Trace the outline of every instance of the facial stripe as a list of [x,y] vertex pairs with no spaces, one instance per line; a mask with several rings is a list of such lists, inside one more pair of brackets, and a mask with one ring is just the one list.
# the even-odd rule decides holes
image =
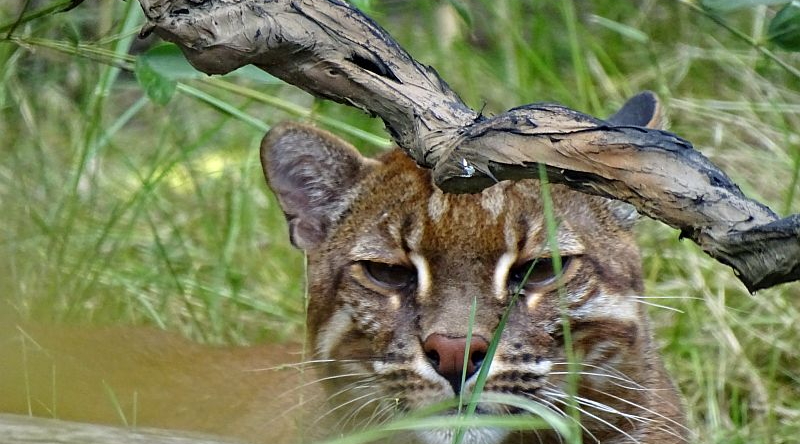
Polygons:
[[508,274],[512,265],[516,261],[517,257],[516,253],[510,252],[506,252],[501,255],[495,266],[493,278],[493,288],[495,297],[502,300],[508,295],[508,287],[507,282],[508,278]]
[[434,189],[428,201],[428,215],[433,223],[438,223],[449,209],[449,202],[443,192],[438,189]]
[[575,319],[589,319],[606,318],[613,319],[624,322],[629,321],[635,321],[639,315],[636,302],[632,301],[628,297],[616,295],[606,295],[601,289],[592,297],[586,298],[580,306],[570,310],[570,316]]
[[584,247],[574,233],[568,222],[562,222],[556,235],[559,252],[563,255],[573,255],[582,254],[584,251]]
[[417,296],[418,300],[423,301],[430,297],[432,277],[430,273],[430,269],[427,261],[424,257],[417,253],[411,252],[408,257],[411,262],[417,270],[417,280],[418,294]]
[[406,228],[404,235],[404,239],[399,242],[404,243],[404,247],[412,251],[419,251],[421,245],[423,241],[424,229],[424,225],[419,223],[412,222]]
[[526,218],[525,224],[527,229],[520,238],[520,241],[524,242],[519,253],[520,256],[527,259],[532,259],[541,256],[546,242],[544,220],[541,215],[533,216]]
[[[492,362],[487,376],[487,380],[492,378],[500,374],[507,372],[519,371],[520,367],[519,364],[512,363],[512,364],[507,363],[496,357]],[[539,375],[547,375],[552,370],[553,362],[547,359],[542,359],[532,363],[524,364],[524,371]]]
[[349,252],[348,259],[354,262],[359,261],[376,261],[391,262],[390,259],[403,257],[404,253],[402,249],[395,247],[391,247],[381,242],[380,238],[366,238],[355,244]]
[[485,189],[481,195],[481,207],[489,213],[493,219],[497,219],[500,214],[505,210],[505,191],[507,187],[504,183],[499,185]]
[[354,314],[352,310],[349,306],[345,306],[338,309],[327,321],[321,330],[317,340],[317,351],[321,359],[331,359],[333,355],[333,350],[341,341],[353,326],[352,319]]
[[503,230],[504,228],[504,236],[506,251],[516,251],[518,247],[519,238],[518,227],[514,218],[510,217],[506,217],[505,220]]

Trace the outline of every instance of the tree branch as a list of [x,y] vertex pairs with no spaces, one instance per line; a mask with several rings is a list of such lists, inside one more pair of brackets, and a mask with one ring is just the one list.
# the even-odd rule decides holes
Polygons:
[[434,70],[418,63],[381,28],[358,10],[341,1],[297,0],[140,0],[150,23],[143,32],[154,31],[165,39],[178,44],[192,65],[207,74],[224,74],[244,65],[252,64],[314,95],[359,108],[383,119],[393,138],[424,166],[432,167],[438,158],[438,151],[448,145],[458,131],[476,119],[478,114],[467,107]]
[[681,236],[692,239],[708,254],[735,269],[739,278],[751,292],[786,282],[800,280],[800,214],[781,219],[765,205],[747,198],[729,177],[699,152],[687,141],[665,131],[633,126],[615,126],[564,107],[552,105],[533,105],[515,109],[472,126],[462,134],[460,142],[434,168],[434,180],[444,191],[473,192],[500,180],[538,177],[537,164],[546,164],[551,181],[565,184],[580,191],[626,201],[648,216],[681,230]]
[[235,444],[239,442],[190,432],[143,428],[137,429],[129,429],[100,425],[57,420],[18,415],[0,414],[0,444],[157,444]]
[[420,65],[380,27],[350,5],[336,0],[139,0],[150,23],[144,32],[153,31],[178,45],[196,68],[210,74],[222,74],[250,63],[317,96],[357,107],[381,118],[395,141],[422,166],[432,168],[436,183],[447,192],[476,192],[500,180],[536,177],[537,164],[546,164],[552,179],[582,191],[627,201],[645,214],[677,228],[710,255],[731,266],[750,291],[800,279],[800,214],[782,220],[767,207],[746,197],[728,177],[686,141],[668,132],[608,122],[556,105],[528,105],[486,119],[467,107],[433,69]]

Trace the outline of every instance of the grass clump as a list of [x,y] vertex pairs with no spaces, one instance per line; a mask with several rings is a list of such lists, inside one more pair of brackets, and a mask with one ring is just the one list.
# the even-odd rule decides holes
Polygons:
[[[316,101],[291,86],[241,77],[233,80],[181,79],[174,97],[164,105],[151,103],[130,72],[137,56],[152,43],[133,39],[143,18],[135,2],[87,2],[69,13],[49,14],[4,30],[0,44],[0,199],[4,213],[0,231],[0,289],[5,309],[31,316],[78,322],[152,324],[210,343],[238,343],[284,339],[300,332],[303,315],[302,256],[288,245],[282,214],[262,181],[256,150],[265,126],[299,115],[350,131],[354,128],[385,138],[379,122],[335,104]],[[669,129],[688,139],[728,173],[747,193],[783,214],[800,212],[800,79],[760,50],[681,2],[553,1],[480,0],[443,2],[366,1],[372,13],[416,58],[435,67],[470,106],[492,113],[532,101],[555,101],[603,117],[640,89],[653,89],[666,101],[672,123]],[[678,241],[675,231],[646,220],[639,227],[650,301],[669,308],[653,308],[666,360],[686,399],[693,428],[704,443],[794,443],[800,430],[800,288],[797,282],[749,296],[729,269],[708,258],[692,244]],[[740,9],[723,17],[727,25],[759,41],[773,8]],[[14,23],[28,1],[14,0],[0,4],[0,23]],[[773,54],[790,67],[800,65],[799,56],[775,50]]]

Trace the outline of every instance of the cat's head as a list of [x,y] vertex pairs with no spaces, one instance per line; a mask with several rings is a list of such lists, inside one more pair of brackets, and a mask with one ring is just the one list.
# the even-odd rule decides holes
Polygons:
[[[522,414],[533,404],[562,416],[574,397],[586,433],[599,438],[632,434],[644,423],[663,423],[677,406],[652,345],[642,295],[640,258],[631,229],[635,213],[618,203],[553,185],[546,190],[535,180],[499,183],[478,194],[444,194],[433,185],[429,171],[421,168],[398,149],[375,159],[363,158],[355,149],[329,133],[303,125],[285,124],[273,129],[262,144],[262,159],[267,177],[287,218],[292,242],[308,254],[308,331],[317,359],[333,361],[326,366],[332,409],[339,409],[344,422],[359,426],[448,402],[445,415],[456,411],[452,400],[471,397],[482,368],[488,369],[477,414]],[[494,427],[469,429],[464,442],[496,444],[512,438],[509,431]],[[441,444],[453,442],[451,428],[413,432],[420,443]],[[662,413],[653,403],[654,397],[670,405]],[[579,362],[571,383],[569,360]],[[518,401],[505,403],[496,398],[509,397]],[[493,347],[494,358],[486,359]]]

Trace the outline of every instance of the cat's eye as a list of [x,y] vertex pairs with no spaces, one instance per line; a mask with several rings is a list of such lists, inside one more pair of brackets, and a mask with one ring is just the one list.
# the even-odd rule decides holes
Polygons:
[[416,280],[416,273],[414,269],[405,266],[368,261],[362,261],[361,264],[365,273],[372,281],[381,286],[388,289],[403,289],[413,284]]
[[[557,273],[553,259],[548,257],[541,257],[515,266],[510,269],[508,277],[508,284],[511,291],[517,291],[517,289],[524,287],[541,287],[553,283],[557,277]],[[572,260],[572,256],[561,256],[561,271],[567,270]]]

